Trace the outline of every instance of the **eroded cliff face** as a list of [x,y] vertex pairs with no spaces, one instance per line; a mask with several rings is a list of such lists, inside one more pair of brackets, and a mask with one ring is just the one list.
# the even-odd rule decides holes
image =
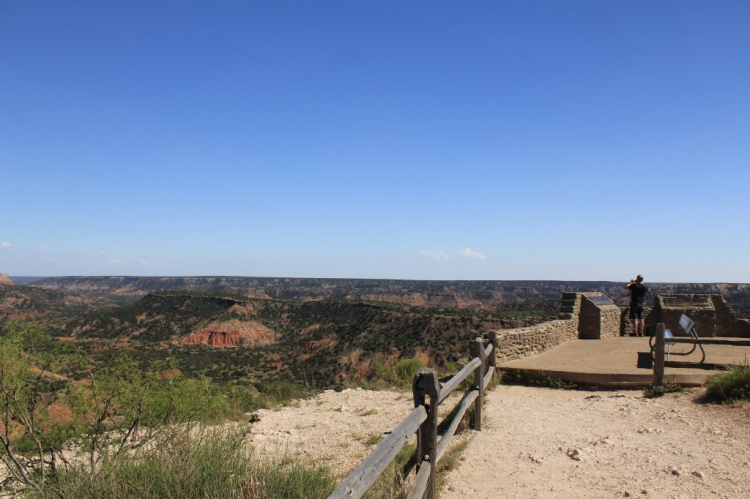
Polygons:
[[218,331],[202,330],[190,335],[184,339],[183,344],[190,345],[200,344],[219,348],[240,346],[241,336],[239,332],[230,332]]
[[15,285],[6,273],[0,273],[0,285]]
[[214,322],[203,327],[184,338],[181,342],[186,345],[193,345],[200,344],[220,348],[241,346],[248,347],[265,346],[276,342],[279,336],[275,331],[255,321],[245,321],[236,319],[220,322]]

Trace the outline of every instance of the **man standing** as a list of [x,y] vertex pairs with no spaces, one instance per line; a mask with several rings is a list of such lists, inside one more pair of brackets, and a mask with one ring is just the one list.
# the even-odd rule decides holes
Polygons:
[[639,274],[636,278],[631,280],[627,287],[630,291],[631,295],[630,312],[630,317],[634,325],[634,334],[637,336],[643,336],[645,327],[644,315],[645,309],[645,296],[649,289],[643,284],[643,276]]

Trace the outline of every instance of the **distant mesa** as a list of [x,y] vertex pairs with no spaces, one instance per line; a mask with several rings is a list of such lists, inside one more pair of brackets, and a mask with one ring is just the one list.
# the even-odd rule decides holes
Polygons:
[[13,281],[10,279],[8,274],[6,273],[0,273],[0,284],[9,285],[14,285]]

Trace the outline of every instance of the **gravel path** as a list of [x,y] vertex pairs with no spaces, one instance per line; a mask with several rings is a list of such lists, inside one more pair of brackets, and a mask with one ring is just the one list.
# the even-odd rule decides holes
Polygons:
[[514,386],[500,386],[490,393],[485,410],[486,422],[481,435],[475,433],[460,465],[449,476],[441,498],[592,498],[615,497],[703,498],[715,497],[750,498],[750,404],[739,407],[704,405],[695,402],[696,393],[671,394],[655,399],[645,399],[639,391],[601,392],[570,391]]

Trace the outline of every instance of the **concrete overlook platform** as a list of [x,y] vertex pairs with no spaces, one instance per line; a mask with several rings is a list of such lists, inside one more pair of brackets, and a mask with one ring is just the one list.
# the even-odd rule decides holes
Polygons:
[[[567,341],[552,349],[530,357],[499,363],[498,367],[500,371],[517,370],[537,373],[544,372],[552,378],[576,383],[617,387],[642,387],[653,383],[654,377],[648,337],[612,337],[595,340],[577,339]],[[701,359],[700,349],[685,357],[673,354],[689,351],[693,346],[684,344],[672,345],[670,357],[665,369],[664,382],[687,386],[703,386],[710,377],[720,372],[710,366],[731,364],[740,365],[750,362],[750,347],[738,346],[715,344],[705,345],[706,359],[703,365],[697,364]],[[746,338],[730,338],[725,340],[749,340]]]

